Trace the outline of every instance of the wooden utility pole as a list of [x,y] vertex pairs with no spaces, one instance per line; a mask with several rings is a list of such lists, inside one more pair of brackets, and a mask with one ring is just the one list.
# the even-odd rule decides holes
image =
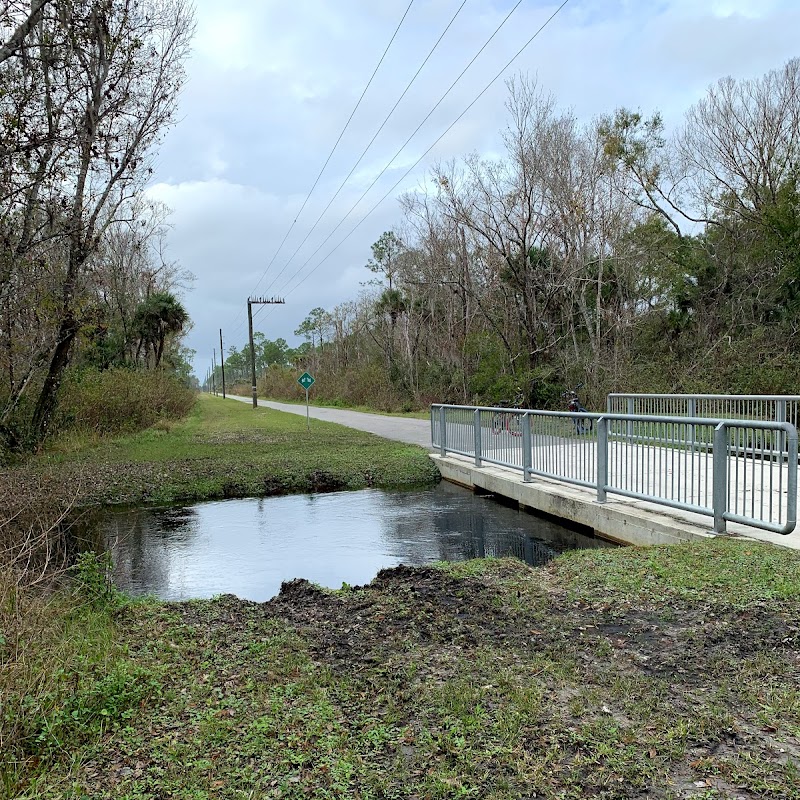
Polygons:
[[220,337],[221,368],[222,392],[223,399],[227,398],[226,397],[226,386],[225,379],[224,360],[223,339],[222,330],[221,327],[219,331]]
[[256,298],[248,298],[247,304],[248,308],[249,339],[251,366],[252,390],[252,398],[253,408],[257,408],[257,384],[256,367],[253,334],[252,304],[256,304],[260,305],[265,304],[284,304],[286,300],[279,298],[270,298],[258,297]]
[[212,352],[212,376],[213,392],[216,396],[217,393],[216,384],[216,349],[214,348]]

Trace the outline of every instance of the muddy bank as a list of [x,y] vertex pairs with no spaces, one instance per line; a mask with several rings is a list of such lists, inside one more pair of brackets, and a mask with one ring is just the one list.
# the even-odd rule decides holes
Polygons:
[[[755,546],[748,556],[715,544],[683,550],[679,565],[658,551],[651,562],[623,551],[576,554],[537,570],[512,561],[476,561],[439,568],[399,568],[382,571],[371,584],[331,594],[299,579],[285,584],[277,598],[261,605],[225,596],[206,602],[130,606],[120,613],[126,646],[138,666],[160,676],[160,688],[131,723],[111,730],[70,778],[99,797],[422,797],[789,798],[799,797],[800,711],[800,601],[786,579],[797,575],[797,562]],[[582,577],[614,563],[625,576],[639,575],[638,588],[595,585],[588,598]],[[728,574],[704,595],[701,584],[684,591],[710,560]],[[735,590],[741,572],[760,576],[745,593]],[[785,567],[781,573],[759,574],[767,556]]]

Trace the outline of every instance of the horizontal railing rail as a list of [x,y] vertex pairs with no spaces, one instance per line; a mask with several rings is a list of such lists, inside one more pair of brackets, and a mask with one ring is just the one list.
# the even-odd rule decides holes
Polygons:
[[492,464],[520,471],[526,482],[537,476],[595,489],[599,503],[610,493],[714,517],[714,532],[724,533],[728,520],[783,534],[793,531],[796,523],[797,489],[797,430],[789,422],[658,415],[576,413],[435,404],[431,408],[431,440],[442,456],[456,454],[474,459],[475,465]]
[[[610,393],[607,398],[607,413],[658,415],[783,422],[788,422],[800,428],[800,395],[748,395],[692,394],[626,393]],[[782,451],[786,454],[786,441],[782,439]],[[711,442],[706,442],[706,446],[711,446]]]

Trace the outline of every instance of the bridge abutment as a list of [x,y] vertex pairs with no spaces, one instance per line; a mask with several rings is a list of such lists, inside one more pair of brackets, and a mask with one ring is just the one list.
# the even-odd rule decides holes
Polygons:
[[597,503],[595,489],[567,485],[534,476],[527,482],[522,481],[519,474],[502,468],[485,465],[478,468],[468,459],[455,456],[431,454],[445,480],[473,490],[478,489],[518,502],[520,508],[525,508],[593,530],[596,536],[620,544],[644,546],[685,542],[709,538],[711,520],[700,515],[685,515],[647,503],[609,497],[605,503]]

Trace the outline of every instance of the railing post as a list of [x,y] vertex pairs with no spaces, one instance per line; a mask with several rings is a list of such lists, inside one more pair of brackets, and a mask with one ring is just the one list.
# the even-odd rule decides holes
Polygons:
[[604,417],[600,417],[597,422],[597,460],[596,469],[597,491],[597,503],[605,503],[607,499],[606,487],[608,484],[608,420]]
[[[634,424],[632,421],[628,421],[626,425],[627,439],[628,437],[629,442],[633,442],[633,436]],[[627,399],[627,414],[631,416],[634,415],[635,403],[633,396]]]
[[446,455],[446,410],[444,406],[441,406],[439,410],[440,416],[440,420],[439,424],[440,430],[440,456],[443,457]]
[[[776,402],[776,421],[782,423],[787,422],[787,401],[783,399]],[[779,436],[781,458],[787,449],[787,440],[786,433],[781,429]]]
[[529,412],[525,412],[522,418],[522,436],[523,458],[523,482],[530,482],[531,478],[530,476],[532,467],[532,448],[530,422],[530,416]]
[[720,422],[714,430],[713,439],[713,507],[714,523],[713,532],[719,534],[726,534],[726,521],[724,517],[727,507],[728,439],[728,430],[724,422]]
[[481,454],[482,452],[482,438],[480,410],[476,408],[474,412],[474,436],[475,466],[479,468],[482,466]]
[[795,529],[797,518],[797,493],[798,449],[798,434],[796,428],[792,426],[787,437],[787,518],[786,525],[790,532]]

